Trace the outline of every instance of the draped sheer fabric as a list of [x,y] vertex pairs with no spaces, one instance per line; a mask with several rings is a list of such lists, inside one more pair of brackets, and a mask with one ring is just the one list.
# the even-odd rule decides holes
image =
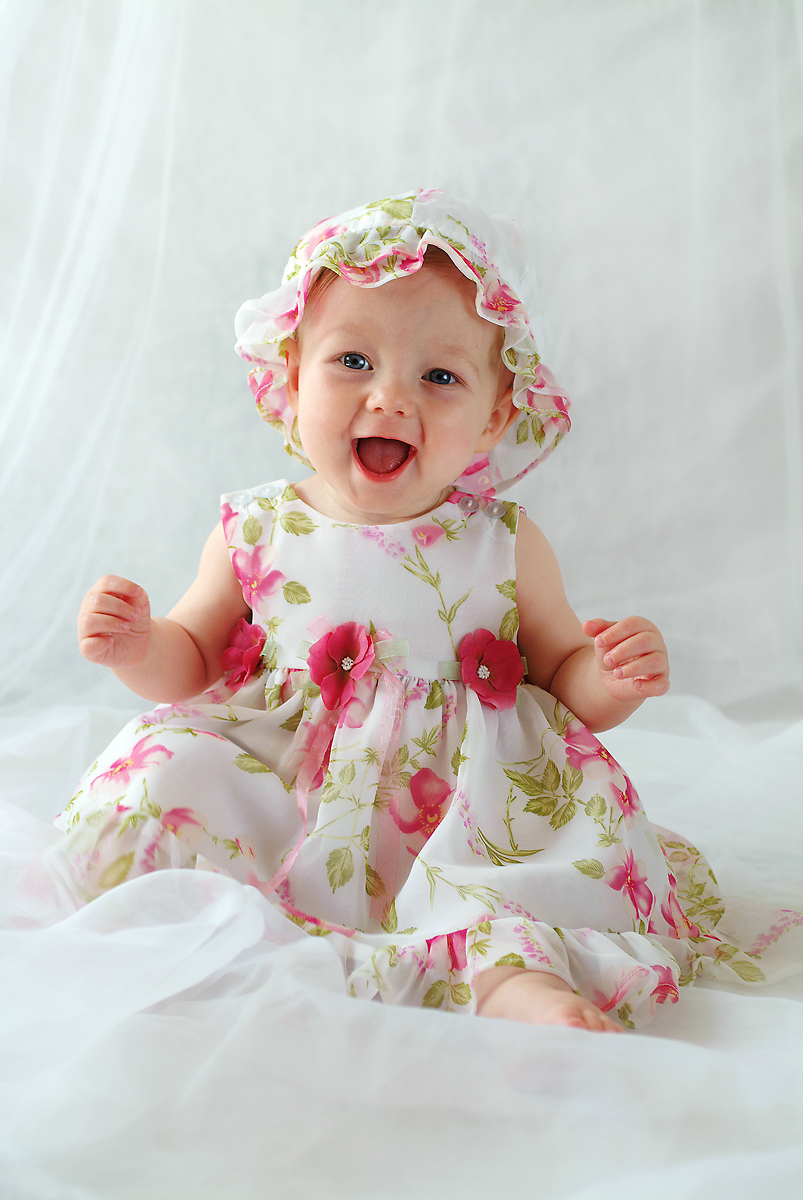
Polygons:
[[[122,573],[148,588],[155,611],[165,612],[190,584],[222,493],[297,472],[253,408],[243,365],[233,352],[233,314],[244,300],[273,288],[296,238],[325,215],[415,186],[438,186],[519,221],[529,233],[546,329],[545,358],[574,401],[572,434],[514,493],[556,548],[570,601],[582,618],[643,612],[662,628],[672,656],[673,690],[605,739],[635,781],[651,818],[694,837],[747,910],[766,902],[799,907],[803,562],[803,440],[800,391],[803,8],[798,0],[651,0],[650,5],[606,0],[401,0],[390,6],[366,0],[7,0],[0,8],[0,772],[3,812],[2,881],[45,862],[49,822],[86,766],[140,703],[76,653],[73,622],[83,594],[100,573]],[[0,1025],[7,1062],[0,1087],[0,1174],[10,1197],[134,1197],[307,1195],[409,1197],[524,1189],[540,1178],[544,1197],[733,1196],[794,1194],[799,1086],[788,1052],[801,1039],[800,992],[794,978],[751,996],[694,989],[646,1035],[603,1043],[566,1030],[530,1030],[360,1004],[343,997],[323,939],[285,944],[270,958],[272,913],[249,888],[172,874],[73,915],[60,888],[26,910],[41,942],[19,925],[2,935]]]

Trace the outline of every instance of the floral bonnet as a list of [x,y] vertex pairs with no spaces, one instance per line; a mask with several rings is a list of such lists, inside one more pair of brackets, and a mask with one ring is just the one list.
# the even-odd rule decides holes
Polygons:
[[514,375],[513,400],[519,412],[500,443],[491,450],[478,453],[455,484],[458,490],[489,498],[521,478],[549,454],[569,428],[568,398],[541,362],[530,319],[520,297],[527,267],[520,231],[508,218],[490,217],[472,205],[438,190],[420,190],[373,202],[318,224],[298,242],[287,264],[280,289],[244,303],[235,317],[236,351],[253,366],[249,380],[261,417],[284,434],[287,451],[310,467],[298,435],[297,421],[286,399],[287,368],[283,343],[299,326],[313,279],[322,268],[330,269],[355,286],[374,287],[420,270],[427,246],[440,247],[468,279],[476,283],[476,313],[504,329],[502,360]]

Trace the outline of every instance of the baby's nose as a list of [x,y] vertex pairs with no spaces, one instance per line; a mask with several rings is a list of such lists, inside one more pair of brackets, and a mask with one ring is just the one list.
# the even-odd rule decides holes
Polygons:
[[411,389],[398,380],[386,380],[377,383],[372,390],[368,400],[368,406],[370,410],[384,413],[388,415],[398,415],[405,416],[410,414],[413,408],[414,400]]

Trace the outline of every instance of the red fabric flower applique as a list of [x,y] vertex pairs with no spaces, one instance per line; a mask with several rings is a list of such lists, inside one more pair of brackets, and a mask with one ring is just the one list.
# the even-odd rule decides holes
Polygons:
[[498,639],[487,629],[479,629],[464,637],[459,648],[463,682],[477,693],[482,703],[499,710],[515,707],[516,691],[524,676],[523,664],[516,644],[512,641]]
[[229,638],[229,645],[221,657],[221,666],[230,686],[239,688],[251,677],[260,673],[261,655],[266,639],[265,633],[259,626],[250,624],[244,618],[240,618],[231,631]]
[[353,622],[347,622],[321,637],[310,649],[307,660],[312,681],[320,686],[322,698],[326,708],[332,711],[347,703],[352,699],[355,690],[354,681],[361,679],[368,671],[374,659],[375,653],[372,640],[365,627]]

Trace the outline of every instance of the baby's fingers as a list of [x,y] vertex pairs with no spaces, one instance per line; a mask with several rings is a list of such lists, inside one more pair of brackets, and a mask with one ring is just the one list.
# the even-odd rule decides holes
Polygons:
[[85,596],[79,612],[79,623],[86,618],[107,617],[116,618],[125,622],[135,622],[150,612],[147,594],[140,586],[116,576],[107,576],[100,579]]
[[636,660],[662,654],[667,657],[663,640],[657,630],[647,629],[628,637],[608,649],[602,647],[603,653],[602,660],[604,667],[610,670],[616,670]]
[[639,657],[613,669],[612,673],[615,679],[622,680],[652,681],[662,678],[668,678],[668,663],[665,655],[656,653]]
[[87,661],[101,665],[105,665],[107,661],[114,652],[114,641],[112,636],[94,635],[79,636],[79,652]]
[[616,623],[595,617],[582,623],[582,630],[586,636],[595,639],[603,632],[613,627]]
[[77,628],[80,653],[89,661],[103,665],[131,665],[142,656],[143,636],[146,640],[150,622],[150,608],[147,595],[142,588],[128,580],[115,576],[105,576],[98,580],[84,598],[78,615]]

